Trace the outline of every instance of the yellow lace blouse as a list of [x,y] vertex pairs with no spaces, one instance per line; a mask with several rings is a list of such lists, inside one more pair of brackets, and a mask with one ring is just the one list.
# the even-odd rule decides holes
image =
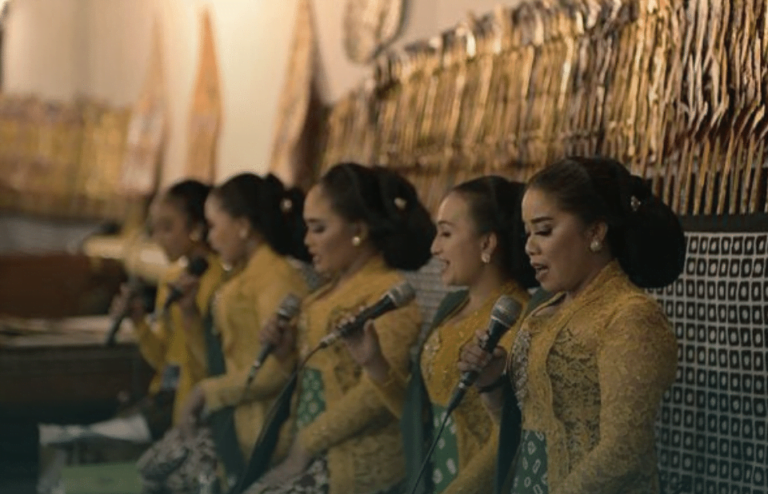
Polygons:
[[677,362],[676,339],[660,306],[651,298],[629,281],[617,262],[612,262],[577,297],[561,308],[555,308],[564,296],[557,295],[533,312],[524,322],[511,352],[510,369],[523,411],[523,429],[545,433],[548,483],[551,494],[653,494],[659,491],[655,454],[654,423],[661,397],[674,380]]
[[[153,327],[144,322],[134,327],[140,350],[146,361],[157,371],[150,385],[149,393],[154,394],[160,390],[163,370],[167,365],[178,365],[180,369],[179,379],[174,400],[173,423],[177,424],[180,418],[182,406],[193,386],[206,376],[207,366],[205,355],[204,337],[201,329],[199,334],[188,334],[183,325],[181,310],[177,305],[173,305],[166,316],[159,318]],[[224,278],[224,270],[217,256],[210,254],[207,259],[209,267],[201,277],[199,290],[196,301],[201,313],[206,313],[211,299]],[[168,296],[170,289],[168,284],[176,279],[187,268],[179,262],[167,269],[159,281],[156,296],[156,308],[161,308]]]
[[238,405],[234,414],[236,431],[241,450],[245,458],[249,456],[263,425],[264,418],[272,401],[287,379],[288,375],[274,358],[268,358],[260,370],[249,389],[244,390],[248,372],[261,347],[257,334],[267,320],[275,313],[280,303],[290,292],[302,297],[308,292],[303,276],[290,263],[288,259],[275,253],[268,245],[264,244],[258,248],[242,271],[221,287],[216,296],[213,310],[214,327],[220,334],[227,371],[224,375],[204,379],[201,383],[206,399],[206,408],[213,412],[225,407]]
[[[393,486],[404,477],[404,463],[398,423],[383,403],[371,382],[363,377],[363,371],[352,359],[341,341],[319,352],[308,361],[307,368],[319,371],[324,389],[325,411],[298,432],[297,439],[305,449],[313,455],[326,454],[330,475],[330,494],[373,493]],[[301,355],[305,355],[318,344],[321,338],[333,330],[340,318],[356,311],[359,307],[377,302],[391,286],[405,281],[401,274],[387,266],[381,257],[375,257],[350,279],[330,293],[330,285],[320,289],[305,300],[299,321],[297,346]],[[415,343],[420,327],[420,312],[414,302],[377,318],[376,325],[383,351],[392,366],[404,373],[407,368],[410,348]],[[283,426],[281,442],[286,443],[285,438],[295,426],[291,423]],[[294,399],[294,418],[298,400]]]
[[[459,320],[448,318],[433,330],[422,348],[420,365],[430,402],[445,408],[448,404],[453,391],[461,376],[457,366],[461,349],[466,344],[474,339],[476,330],[487,327],[493,306],[501,294],[508,295],[525,307],[530,297],[526,291],[513,283],[505,284],[497,293],[489,297],[479,309]],[[443,490],[443,494],[484,494],[492,491],[496,452],[498,444],[498,429],[488,417],[479,394],[474,387],[469,389],[461,403],[452,415],[456,428],[459,461],[458,476]],[[406,393],[407,380],[391,372],[389,381],[377,386],[385,402],[396,416],[401,416]],[[509,349],[517,331],[518,323],[505,334],[499,345]],[[466,300],[453,311],[460,311]]]

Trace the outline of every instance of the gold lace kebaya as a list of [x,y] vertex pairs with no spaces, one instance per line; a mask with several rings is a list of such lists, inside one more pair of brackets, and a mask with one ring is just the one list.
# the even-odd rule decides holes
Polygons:
[[[498,442],[498,430],[493,424],[476,389],[471,387],[449,420],[432,458],[434,492],[445,494],[484,494],[492,490],[495,461]],[[420,369],[430,404],[434,430],[438,427],[460,375],[457,365],[462,347],[474,339],[476,331],[487,327],[493,306],[500,295],[508,295],[523,306],[527,304],[529,294],[514,283],[507,283],[493,294],[475,311],[459,319],[455,317],[468,303],[468,297],[465,291],[463,298],[453,294],[447,296],[435,317],[436,324],[425,341],[419,361]],[[408,380],[391,373],[391,380],[376,387],[392,412],[399,417],[403,414],[408,385]],[[499,344],[503,347],[509,348],[516,334],[518,324],[507,332]],[[448,303],[449,299],[457,301],[452,304]]]
[[289,374],[273,357],[267,360],[249,388],[244,389],[250,366],[261,347],[258,336],[259,331],[269,318],[273,316],[282,300],[290,293],[300,296],[305,295],[308,290],[302,274],[292,266],[289,260],[273,251],[267,244],[260,246],[242,270],[219,289],[213,309],[214,328],[220,335],[226,368],[226,374],[205,379],[201,383],[206,399],[206,408],[211,413],[226,407],[237,406],[234,414],[235,426],[240,449],[245,458],[249,456],[263,425],[264,418],[273,399],[287,380]]
[[629,280],[615,260],[603,269],[587,287],[565,306],[557,307],[563,300],[563,294],[557,295],[535,310],[524,321],[509,361],[513,386],[520,386],[517,392],[523,415],[523,434],[515,471],[515,494],[532,493],[534,485],[548,485],[549,494],[653,494],[659,492],[655,452],[654,421],[663,394],[674,381],[677,362],[677,344],[669,323],[660,306]]
[[[182,407],[193,386],[206,376],[205,344],[202,327],[195,331],[185,331],[181,310],[175,303],[165,316],[158,319],[154,328],[144,322],[135,327],[135,331],[141,352],[146,361],[157,371],[150,385],[149,394],[155,394],[161,390],[164,370],[167,366],[178,366],[179,371],[173,410],[173,424],[177,425],[181,417]],[[224,271],[218,257],[212,254],[207,257],[209,267],[201,277],[196,303],[201,313],[205,313],[214,294],[224,278]],[[156,307],[162,307],[166,300],[170,291],[169,284],[177,279],[185,269],[179,262],[167,269],[159,281],[156,297]]]
[[[363,378],[365,372],[352,358],[341,341],[313,355],[299,377],[290,420],[283,426],[276,456],[289,445],[296,428],[296,440],[314,457],[326,456],[329,474],[329,494],[374,493],[387,490],[402,480],[404,473],[402,442],[398,425],[370,381]],[[322,338],[331,332],[341,317],[354,313],[361,307],[374,303],[391,287],[405,280],[400,273],[388,267],[381,256],[377,256],[341,285],[330,284],[313,293],[304,301],[298,325],[297,346],[301,355],[315,348]],[[411,348],[418,336],[421,319],[417,304],[411,303],[377,318],[376,327],[385,356],[397,372],[406,373]]]

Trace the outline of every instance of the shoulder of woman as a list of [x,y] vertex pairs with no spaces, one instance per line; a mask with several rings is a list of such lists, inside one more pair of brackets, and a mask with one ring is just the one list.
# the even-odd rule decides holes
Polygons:
[[660,304],[650,296],[641,291],[620,294],[610,303],[611,315],[606,330],[607,334],[615,333],[629,335],[633,333],[641,333],[650,339],[655,336],[662,337],[674,336],[669,321]]
[[408,281],[400,271],[386,267],[382,269],[372,268],[374,269],[365,269],[353,277],[348,281],[349,287],[362,296],[368,295],[371,296],[380,296],[393,287]]

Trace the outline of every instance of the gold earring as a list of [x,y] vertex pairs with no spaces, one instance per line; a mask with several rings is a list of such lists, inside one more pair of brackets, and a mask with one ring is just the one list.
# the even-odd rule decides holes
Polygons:
[[596,253],[600,252],[602,249],[602,243],[601,241],[597,239],[593,239],[591,243],[590,244],[590,248],[591,252]]
[[482,253],[481,256],[481,261],[485,264],[489,264],[491,260],[491,258],[490,254],[486,253]]
[[358,247],[361,245],[362,241],[361,237],[357,235],[352,238],[352,244],[354,247]]
[[202,235],[200,231],[196,230],[192,232],[191,232],[189,236],[190,240],[193,242],[198,242],[202,240]]

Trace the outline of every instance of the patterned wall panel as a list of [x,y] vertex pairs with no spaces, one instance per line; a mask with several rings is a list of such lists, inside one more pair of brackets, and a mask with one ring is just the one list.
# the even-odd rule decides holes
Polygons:
[[657,444],[662,482],[668,486],[667,492],[679,491],[700,494],[756,494],[768,491],[768,425],[766,417],[767,397],[768,323],[768,217],[729,218],[727,231],[724,217],[714,221],[704,218],[687,222],[688,256],[684,273],[676,283],[655,293],[673,323],[679,346],[677,381],[665,398],[657,424]]

